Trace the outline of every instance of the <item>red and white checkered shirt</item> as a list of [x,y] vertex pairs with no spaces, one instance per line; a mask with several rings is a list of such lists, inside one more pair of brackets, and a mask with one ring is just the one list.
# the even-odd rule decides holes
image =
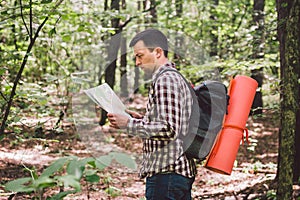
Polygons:
[[174,63],[167,63],[159,68],[152,76],[152,83],[149,90],[148,101],[145,115],[143,119],[130,118],[127,128],[129,134],[136,135],[143,138],[143,159],[140,174],[140,178],[149,177],[157,173],[161,173],[174,172],[190,178],[196,175],[196,167],[194,161],[185,156],[182,146],[183,142],[181,138],[188,133],[189,122],[193,101],[193,99],[189,89],[182,77],[175,72],[169,71],[159,75],[161,71],[167,68],[174,68],[176,71]]

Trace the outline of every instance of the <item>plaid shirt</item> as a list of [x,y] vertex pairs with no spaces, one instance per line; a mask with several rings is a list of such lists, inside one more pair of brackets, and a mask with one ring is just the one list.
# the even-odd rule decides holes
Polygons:
[[196,173],[196,167],[194,161],[186,157],[183,151],[182,142],[183,144],[182,137],[187,134],[188,130],[189,122],[193,100],[189,89],[180,75],[171,71],[166,72],[161,75],[158,74],[164,69],[176,66],[172,63],[167,63],[159,68],[152,76],[152,83],[150,87],[147,106],[145,115],[143,119],[130,119],[127,127],[128,133],[139,136],[143,138],[143,159],[140,174],[140,178],[149,177],[157,173],[163,173],[174,172],[182,175],[186,177],[193,177]]

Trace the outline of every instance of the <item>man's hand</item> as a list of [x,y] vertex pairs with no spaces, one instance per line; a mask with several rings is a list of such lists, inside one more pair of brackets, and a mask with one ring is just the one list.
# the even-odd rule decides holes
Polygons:
[[110,127],[116,128],[117,129],[121,129],[126,128],[129,120],[129,117],[126,116],[121,114],[108,113],[107,115],[108,119],[110,122]]
[[126,112],[132,116],[134,118],[139,119],[143,118],[143,115],[140,114],[134,111],[133,111],[126,109]]

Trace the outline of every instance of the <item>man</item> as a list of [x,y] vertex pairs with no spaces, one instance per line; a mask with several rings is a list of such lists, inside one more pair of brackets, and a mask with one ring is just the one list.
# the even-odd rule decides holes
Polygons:
[[175,72],[169,71],[159,74],[165,69],[171,68],[175,70],[175,65],[168,60],[168,44],[166,36],[158,30],[154,29],[148,29],[137,34],[132,40],[130,44],[133,48],[136,61],[136,66],[140,67],[145,73],[152,75],[152,83],[149,90],[146,112],[144,116],[132,111],[127,111],[133,118],[129,118],[123,115],[111,113],[107,115],[110,122],[110,126],[114,128],[126,128],[129,134],[136,135],[143,138],[143,160],[140,172],[140,178],[146,178],[146,198],[155,200],[166,199],[177,199],[184,200],[191,199],[191,190],[196,172],[196,167],[193,159],[188,159],[184,153],[182,145],[182,139],[188,132],[189,121],[192,110],[193,100],[189,89],[182,77]]

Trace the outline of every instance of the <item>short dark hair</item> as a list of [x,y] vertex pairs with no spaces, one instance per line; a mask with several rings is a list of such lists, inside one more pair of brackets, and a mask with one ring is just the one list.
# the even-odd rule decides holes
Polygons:
[[167,57],[168,55],[168,42],[166,36],[160,31],[156,29],[154,29],[150,28],[152,29],[147,29],[135,35],[133,39],[131,41],[129,46],[132,47],[139,41],[143,41],[146,47],[150,49],[152,49],[158,47],[162,48],[164,52],[164,56]]

